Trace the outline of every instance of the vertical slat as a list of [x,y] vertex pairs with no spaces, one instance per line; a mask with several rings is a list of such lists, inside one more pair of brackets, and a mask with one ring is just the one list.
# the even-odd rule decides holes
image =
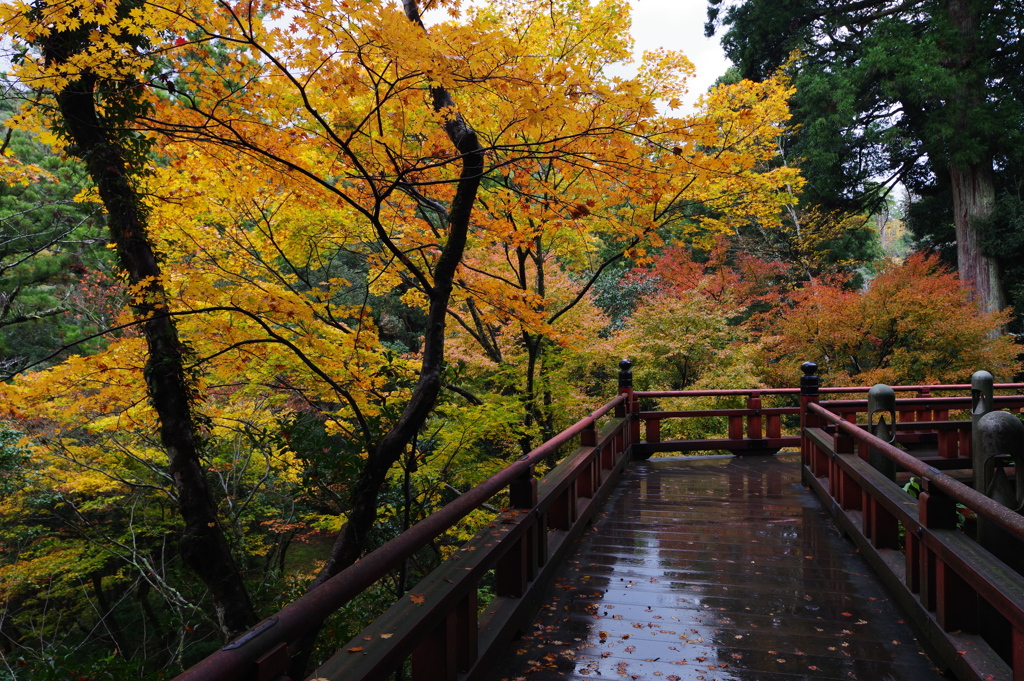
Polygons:
[[839,474],[841,479],[839,490],[839,501],[842,508],[846,510],[860,510],[862,507],[861,503],[862,499],[862,491],[855,479],[844,471],[840,470]]
[[946,632],[960,630],[973,633],[977,631],[978,594],[965,580],[943,561],[939,560],[936,564],[936,619]]
[[919,597],[922,604],[928,611],[934,611],[936,606],[936,591],[935,587],[936,579],[936,569],[937,557],[934,552],[922,543],[920,552],[920,568],[919,572],[920,584]]
[[867,539],[872,540],[875,524],[873,516],[875,509],[874,500],[866,490],[862,490],[862,497],[861,501],[862,513],[862,531]]
[[897,519],[892,513],[872,497],[872,539],[874,547],[882,549],[899,549],[899,525]]
[[1013,681],[1024,681],[1024,631],[1014,628],[1012,634],[1012,675]]
[[816,444],[814,446],[814,459],[815,461],[813,469],[814,474],[819,477],[828,473],[829,456],[827,451]]
[[[956,505],[954,500],[940,490],[934,489],[927,479],[921,481],[922,490],[918,497],[918,508],[919,520],[925,528],[940,529],[951,529],[956,527]],[[938,556],[922,541],[920,545],[921,566],[920,573],[920,600],[927,610],[936,610],[937,603]]]
[[523,597],[528,579],[528,549],[526,539],[522,537],[509,548],[505,554],[498,559],[495,569],[496,595],[515,598]]
[[640,441],[640,401],[634,397],[630,392],[630,434],[629,445]]
[[760,393],[755,391],[751,393],[747,400],[747,409],[757,412],[748,416],[747,421],[747,437],[751,439],[762,439],[762,417],[760,413],[762,404],[761,403]]
[[728,438],[736,440],[743,439],[743,419],[742,415],[737,416],[735,415],[728,416]]
[[546,565],[550,558],[548,551],[548,539],[547,530],[549,526],[547,513],[545,512],[537,517],[533,539],[535,543],[534,555],[536,560],[536,564],[538,569]]
[[457,664],[459,671],[469,671],[479,656],[479,627],[477,617],[479,609],[476,589],[471,589],[467,595],[459,602],[454,613],[456,634]]
[[418,681],[455,681],[458,673],[457,632],[457,618],[453,615],[448,615],[440,625],[432,628],[415,648],[412,657],[412,677]]
[[909,590],[913,593],[919,593],[921,589],[921,542],[911,530],[907,529],[905,533],[905,581]]
[[595,446],[597,442],[597,433],[593,422],[592,422],[582,430],[580,434],[580,443],[582,447]]
[[971,431],[967,429],[961,429],[957,431],[959,435],[959,444],[958,448],[959,456],[964,457],[972,457],[972,440]]
[[937,455],[941,458],[956,458],[956,447],[957,441],[956,431],[939,431],[937,435]]
[[[915,420],[919,422],[933,421],[933,414],[930,408],[926,405],[918,409],[915,415],[916,416]],[[926,399],[931,397],[930,389],[926,387],[922,387],[918,393],[917,397]]]
[[281,678],[286,674],[289,661],[288,648],[287,643],[283,642],[278,645],[256,660],[256,681],[274,681]]
[[660,419],[647,419],[646,424],[646,437],[648,443],[660,443]]
[[781,417],[777,414],[770,414],[767,418],[767,429],[766,436],[769,438],[777,438],[781,437]]
[[590,498],[593,496],[594,486],[593,476],[595,467],[594,463],[595,459],[594,453],[591,453],[586,461],[579,471],[576,479],[578,496],[582,498]]
[[538,492],[537,481],[533,475],[532,465],[522,476],[510,483],[509,488],[509,503],[512,508],[523,509],[531,509],[537,505],[538,499]]

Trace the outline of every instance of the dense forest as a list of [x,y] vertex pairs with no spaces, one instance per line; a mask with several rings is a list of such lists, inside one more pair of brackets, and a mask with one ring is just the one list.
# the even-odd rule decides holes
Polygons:
[[[979,367],[1009,381],[1022,371],[1015,339],[1024,311],[1022,56],[1018,43],[1024,7],[995,1],[709,1],[708,33],[719,33],[734,65],[692,109],[682,105],[693,68],[683,53],[647,52],[632,78],[609,75],[632,57],[627,0],[492,0],[465,6],[452,2],[144,0],[0,3],[7,60],[0,119],[0,680],[170,677],[540,443],[611,396],[619,358],[632,358],[638,387],[670,389],[796,385],[802,360],[815,360],[827,384],[963,382]],[[344,641],[468,536],[477,517],[366,593],[327,624],[327,637]]]

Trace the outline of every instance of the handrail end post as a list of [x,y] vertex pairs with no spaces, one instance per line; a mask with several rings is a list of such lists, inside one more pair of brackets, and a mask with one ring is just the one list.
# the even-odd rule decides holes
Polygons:
[[624,358],[619,361],[618,384],[618,394],[626,396],[623,400],[615,409],[615,416],[622,419],[632,412],[631,406],[633,401],[633,384],[632,363],[628,358]]
[[526,470],[523,475],[509,483],[509,504],[511,508],[522,509],[532,509],[538,504],[538,484],[533,472],[533,466],[529,466]]
[[812,361],[807,361],[801,364],[802,375],[800,379],[800,450],[803,469],[802,476],[807,476],[807,469],[811,462],[811,449],[813,445],[805,433],[806,428],[819,425],[819,417],[809,412],[808,405],[819,401],[820,389],[820,381],[817,374],[818,364]]

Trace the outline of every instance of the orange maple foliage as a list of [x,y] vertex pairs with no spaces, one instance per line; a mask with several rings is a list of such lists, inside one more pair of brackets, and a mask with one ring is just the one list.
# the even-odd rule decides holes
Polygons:
[[844,289],[842,281],[812,282],[793,294],[792,308],[782,311],[774,325],[774,335],[763,337],[761,370],[768,384],[788,387],[797,383],[799,363],[809,360],[817,362],[823,381],[830,385],[965,383],[973,372],[982,368],[1005,380],[1012,380],[1020,371],[1019,350],[1010,336],[998,334],[998,329],[1008,321],[1009,311],[983,313],[971,299],[970,288],[934,255],[915,253],[902,262],[891,262],[861,292]]

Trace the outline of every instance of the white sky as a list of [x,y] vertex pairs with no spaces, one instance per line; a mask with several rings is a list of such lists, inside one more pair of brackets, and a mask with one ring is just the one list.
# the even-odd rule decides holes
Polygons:
[[695,64],[696,72],[689,89],[687,102],[692,103],[712,85],[730,66],[719,45],[720,35],[710,39],[704,37],[704,27],[707,5],[706,0],[632,0],[633,10],[632,32],[635,42],[635,53],[637,58],[646,50],[651,50],[661,47],[672,50],[680,50]]

